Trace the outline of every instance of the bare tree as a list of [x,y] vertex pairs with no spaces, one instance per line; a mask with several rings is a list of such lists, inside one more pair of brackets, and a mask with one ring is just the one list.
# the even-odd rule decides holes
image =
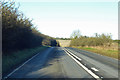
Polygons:
[[75,39],[80,37],[81,35],[81,34],[80,30],[74,30],[71,35],[71,38],[75,38]]

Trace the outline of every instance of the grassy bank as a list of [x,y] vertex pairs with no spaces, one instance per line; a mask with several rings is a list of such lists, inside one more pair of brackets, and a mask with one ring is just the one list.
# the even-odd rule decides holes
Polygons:
[[88,47],[73,47],[76,48],[88,51],[96,53],[102,55],[114,58],[118,59],[118,50],[109,50],[103,49],[99,49]]
[[2,70],[3,74],[4,75],[9,72],[11,71],[22,63],[29,59],[30,58],[34,55],[43,50],[47,48],[48,47],[43,46],[41,47],[34,48],[30,49],[27,49],[20,51],[12,53],[9,55],[3,55],[2,60],[2,68],[3,72]]

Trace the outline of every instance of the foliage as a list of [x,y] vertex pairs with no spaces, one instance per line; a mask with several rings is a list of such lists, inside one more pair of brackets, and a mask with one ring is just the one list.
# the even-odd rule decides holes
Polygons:
[[69,38],[58,38],[58,37],[55,39],[60,40],[72,40]]
[[11,70],[18,66],[20,66],[18,65],[24,62],[30,58],[34,55],[41,51],[42,51],[48,47],[42,46],[44,47],[39,47],[28,49],[23,50],[11,53],[10,55],[3,55],[2,66],[2,71],[3,75],[7,73],[7,71],[8,73],[10,69]]
[[70,46],[83,46],[81,47],[86,46],[110,46],[112,42],[111,35],[110,34],[104,35],[106,34],[100,34],[102,35],[97,35],[94,37],[80,36],[82,37],[77,38],[73,38],[71,42]]
[[43,45],[52,46],[59,46],[59,43],[53,38],[46,35],[44,35],[44,38],[42,42]]
[[[48,36],[42,34],[37,30],[36,29],[32,23],[32,20],[31,20],[23,15],[22,13],[18,11],[18,7],[15,6],[15,2],[9,1],[7,2],[3,1],[2,4],[2,49],[3,53],[8,53],[9,51],[9,53],[14,51],[21,50],[29,48],[33,48],[35,47],[42,46],[43,39],[44,40],[45,40],[44,44],[51,46],[56,46],[57,44],[56,40]],[[1,9],[0,11],[1,13]]]
[[75,39],[80,37],[81,35],[80,30],[74,30],[72,34],[71,33],[71,38],[75,38]]
[[120,44],[120,40],[114,40],[112,41]]

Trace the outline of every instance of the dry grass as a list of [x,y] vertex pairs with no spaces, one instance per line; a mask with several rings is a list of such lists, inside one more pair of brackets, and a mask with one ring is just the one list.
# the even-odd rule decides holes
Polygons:
[[70,45],[71,40],[57,40],[60,44],[61,47],[69,47]]
[[103,48],[105,49],[100,49],[99,47],[99,49],[91,47],[73,47],[76,48],[88,51],[92,52],[106,56],[118,59],[119,57],[117,56],[120,56],[118,52],[118,50],[111,50],[107,49]]
[[47,48],[46,46],[42,46],[44,47],[39,47],[35,48],[27,49],[20,51],[12,53],[10,54],[12,55],[6,55],[8,56],[3,55],[2,57],[3,65],[2,63],[3,69],[2,67],[3,74],[4,74],[11,70],[16,66],[17,66],[22,63],[24,62],[31,57],[41,51]]

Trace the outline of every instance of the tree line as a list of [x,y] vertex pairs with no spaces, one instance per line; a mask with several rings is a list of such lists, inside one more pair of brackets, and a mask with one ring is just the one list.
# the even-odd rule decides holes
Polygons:
[[71,40],[71,38],[61,38],[57,37],[54,39],[61,40]]
[[111,34],[98,34],[96,33],[94,37],[83,36],[81,35],[79,30],[77,30],[73,32],[71,36],[71,40],[72,38],[70,45],[71,46],[83,46],[81,47],[88,46],[111,46],[111,45],[113,41],[111,37]]
[[19,50],[27,49],[28,48],[32,48],[44,45],[51,46],[56,46],[58,45],[57,41],[53,38],[43,34],[38,31],[32,23],[32,20],[31,20],[25,16],[20,12],[18,11],[19,7],[20,6],[16,7],[15,2],[11,1],[6,1],[8,2],[2,1],[1,9],[0,9],[2,13],[2,50],[3,54],[5,54]]

